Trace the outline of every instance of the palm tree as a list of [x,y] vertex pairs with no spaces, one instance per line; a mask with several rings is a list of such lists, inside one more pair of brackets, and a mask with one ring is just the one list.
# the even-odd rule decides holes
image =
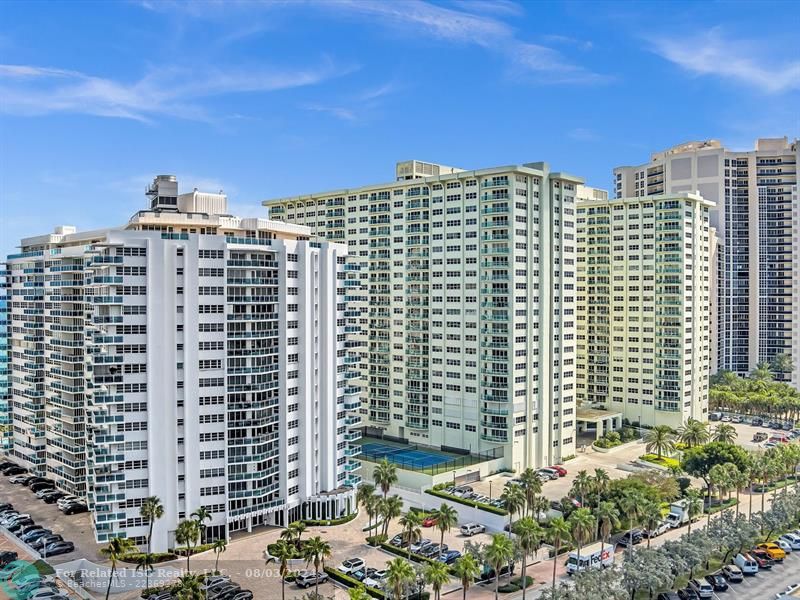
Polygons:
[[285,600],[285,578],[288,572],[288,561],[296,556],[295,550],[293,546],[288,543],[284,538],[276,542],[272,549],[271,554],[280,562],[279,571],[281,577],[282,589],[281,599]]
[[501,568],[512,560],[514,556],[514,543],[510,538],[499,533],[492,536],[492,542],[485,548],[485,556],[487,563],[491,566],[494,571],[495,577],[495,600],[498,600],[498,593],[500,574]]
[[455,576],[459,578],[462,586],[462,600],[466,600],[466,595],[469,588],[473,581],[480,575],[481,571],[480,565],[473,555],[469,553],[466,553],[454,562],[453,571]]
[[386,499],[392,485],[398,482],[398,478],[396,466],[388,461],[388,459],[384,457],[374,468],[373,473],[373,479],[376,486],[380,488],[384,499]]
[[686,496],[687,505],[686,507],[688,518],[689,516],[687,535],[691,534],[692,522],[696,516],[702,513],[703,507],[703,493],[699,489],[692,488],[687,491]]
[[514,485],[505,486],[500,498],[505,502],[505,508],[508,513],[509,523],[509,536],[510,538],[514,514],[518,512],[526,506],[526,498],[524,493],[520,486]]
[[149,576],[154,570],[153,566],[156,564],[155,558],[153,554],[148,552],[144,554],[139,558],[138,563],[135,570],[145,572],[146,582],[145,589],[149,588]]
[[523,587],[523,600],[526,598],[527,581],[526,570],[528,556],[536,552],[540,547],[544,531],[534,518],[526,516],[518,521],[514,526],[514,531],[517,536],[517,542],[519,547],[522,552],[522,566],[521,579]]
[[727,423],[719,423],[714,429],[712,435],[713,441],[718,442],[733,444],[737,437],[737,432],[735,427]]
[[568,520],[572,534],[577,546],[578,560],[578,564],[580,564],[580,557],[581,547],[590,540],[597,528],[597,521],[588,508],[579,508],[572,513]]
[[596,517],[599,523],[601,543],[601,556],[603,549],[604,543],[606,543],[610,534],[614,527],[620,526],[620,514],[614,502],[608,501],[601,501],[595,512]]
[[422,519],[420,513],[414,511],[410,511],[400,518],[399,523],[402,528],[402,533],[401,533],[403,540],[407,545],[407,549],[408,559],[411,560],[411,545],[420,539],[422,534],[421,527]]
[[210,521],[213,519],[213,515],[205,506],[201,506],[193,512],[192,511],[191,516],[198,524],[201,535],[201,543],[205,543],[205,532],[206,528],[204,524],[205,521]]
[[145,499],[145,500],[140,508],[140,516],[148,522],[147,551],[149,554],[151,551],[151,542],[154,523],[157,520],[163,517],[164,512],[164,508],[160,500],[157,496],[151,496]]
[[[648,531],[651,532],[657,528],[662,519],[662,515],[660,505],[658,502],[648,500],[642,508],[642,512],[641,514],[643,522]],[[647,543],[647,547],[649,550],[651,541],[652,535],[648,535]]]
[[448,566],[441,562],[436,561],[427,564],[424,569],[423,572],[425,582],[431,585],[434,591],[434,596],[435,600],[439,600],[442,586],[449,581],[449,570]]
[[324,564],[324,560],[331,556],[332,550],[330,544],[318,536],[316,536],[306,541],[304,546],[303,555],[308,564],[314,563],[316,577],[315,580],[315,593],[318,598],[319,595],[318,589],[319,581],[319,576],[320,566]]
[[549,530],[555,553],[553,559],[552,588],[555,589],[556,581],[556,570],[559,552],[562,542],[568,542],[571,538],[571,529],[568,523],[561,517],[556,517],[549,522]]
[[689,418],[684,425],[678,429],[678,437],[679,441],[685,444],[690,448],[704,444],[709,441],[709,434],[705,424],[695,419]]
[[370,503],[374,507],[374,496],[376,489],[374,485],[367,483],[362,483],[359,487],[356,494],[356,505],[364,508],[367,513],[369,521],[368,526],[369,524],[368,530],[371,531],[372,521],[374,514],[373,510],[370,510]]
[[632,532],[634,524],[640,517],[644,500],[643,496],[637,491],[631,490],[626,490],[623,494],[619,504],[622,512],[628,516],[628,522],[629,526],[628,533],[628,540],[629,560],[632,555],[633,544],[632,541]]
[[537,495],[542,492],[542,481],[532,468],[527,468],[520,476],[521,488],[522,486],[526,499],[526,514],[530,514],[533,510]]
[[538,521],[541,514],[546,516],[550,506],[550,501],[544,496],[537,496],[531,506],[531,517]]
[[[372,523],[374,518],[378,516],[380,512],[380,508],[383,498],[378,495],[371,495],[365,499],[363,505],[369,520],[369,531],[372,533],[373,527]],[[374,527],[378,529],[378,521],[376,520]]]
[[594,472],[594,490],[598,497],[598,503],[600,497],[608,490],[611,482],[611,478],[606,470],[602,468],[596,468]]
[[100,554],[111,562],[111,569],[105,599],[108,600],[110,592],[110,589],[118,561],[124,556],[132,551],[136,547],[131,539],[118,537],[114,537],[110,541],[108,545],[100,550]]
[[362,583],[357,586],[348,589],[348,600],[372,600],[372,598]]
[[794,368],[792,359],[790,355],[783,353],[779,353],[774,356],[770,362],[770,368],[773,373],[786,376],[793,372]]
[[440,548],[442,546],[445,533],[450,531],[451,528],[457,525],[459,516],[457,510],[445,503],[442,503],[439,509],[436,510],[432,513],[436,520],[435,526],[440,532]]
[[674,436],[671,428],[665,425],[656,425],[645,434],[644,439],[646,446],[646,450],[649,454],[655,452],[660,460],[665,453],[671,453],[675,450],[674,440]]
[[584,470],[580,470],[576,476],[572,488],[573,494],[580,498],[581,507],[585,506],[585,495],[589,493],[593,486],[593,481],[590,475]]
[[188,573],[179,578],[177,589],[174,593],[178,600],[197,600],[205,597],[200,578],[194,574]]
[[392,519],[399,517],[402,513],[403,501],[398,495],[380,499],[380,509],[379,511],[384,519],[383,526],[382,535],[386,536],[388,533],[389,526]]
[[294,521],[287,526],[280,534],[280,538],[292,543],[297,550],[299,550],[301,546],[301,538],[306,529],[306,525],[301,521]]
[[386,563],[386,582],[392,593],[394,600],[402,600],[404,593],[405,587],[415,580],[415,571],[409,562],[402,558],[396,558]]
[[227,548],[227,540],[222,538],[213,542],[212,548],[216,556],[215,561],[215,573],[218,573],[218,562],[221,554],[225,552]]
[[175,539],[178,544],[185,544],[186,548],[187,570],[188,574],[190,571],[190,557],[192,553],[192,547],[197,543],[200,533],[200,528],[198,522],[192,519],[193,520],[185,520],[178,524],[175,533]]
[[750,378],[756,381],[763,382],[768,382],[772,380],[772,372],[769,363],[765,362],[759,362],[756,366],[750,373]]

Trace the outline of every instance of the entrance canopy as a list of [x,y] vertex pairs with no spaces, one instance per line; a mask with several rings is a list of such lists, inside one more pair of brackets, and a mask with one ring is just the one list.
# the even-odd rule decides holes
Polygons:
[[576,410],[576,418],[579,430],[586,430],[588,424],[593,424],[596,428],[596,438],[598,439],[603,436],[606,431],[613,430],[620,428],[622,423],[622,412],[615,412],[601,409],[591,408],[585,408],[579,406]]

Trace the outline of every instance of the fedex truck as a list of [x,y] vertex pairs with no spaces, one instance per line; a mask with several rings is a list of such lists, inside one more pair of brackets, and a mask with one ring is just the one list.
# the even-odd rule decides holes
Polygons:
[[566,570],[569,575],[586,570],[608,567],[614,565],[614,546],[610,544],[598,542],[581,548],[580,558],[577,551],[570,552],[566,565]]

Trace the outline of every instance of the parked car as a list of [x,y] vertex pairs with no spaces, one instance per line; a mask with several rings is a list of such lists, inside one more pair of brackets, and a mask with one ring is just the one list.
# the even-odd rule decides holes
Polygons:
[[751,557],[757,564],[759,569],[762,570],[771,569],[775,562],[767,553],[766,551],[757,549],[753,550],[749,553]]
[[240,591],[230,599],[233,600],[253,600],[253,591],[245,589]]
[[722,422],[731,422],[731,416],[727,415],[723,415],[721,419]]
[[27,533],[19,539],[28,544],[31,544],[43,536],[48,535],[52,535],[52,531],[48,529],[41,528],[34,530]]
[[430,539],[423,538],[412,544],[411,543],[410,550],[413,553],[419,553],[421,549],[428,545],[432,543]]
[[800,550],[800,536],[792,533],[788,533],[780,536],[779,540],[785,541],[790,546],[792,550]]
[[436,517],[432,515],[430,515],[425,517],[421,523],[423,527],[431,527],[435,525],[437,521]]
[[785,540],[779,537],[774,543],[778,545],[784,551],[786,555],[790,554],[793,550],[791,545]]
[[441,544],[435,543],[425,547],[421,552],[421,555],[432,559],[438,557],[441,553],[445,552],[449,549],[447,544]]
[[303,588],[307,588],[318,583],[325,583],[328,579],[328,575],[324,572],[317,573],[313,571],[302,571],[297,576],[295,580],[298,587]]
[[41,550],[49,544],[56,542],[63,541],[63,537],[59,534],[50,534],[41,537],[31,544],[30,543],[31,547],[37,550]]
[[408,545],[404,538],[402,534],[398,534],[393,537],[389,542],[390,545],[400,548],[404,548]]
[[764,420],[759,417],[753,417],[750,422],[751,425],[756,426],[763,426],[763,421]]
[[671,529],[671,525],[665,521],[661,521],[663,522],[658,523],[654,529],[644,529],[643,534],[645,537],[652,538],[656,537],[662,534]]
[[12,561],[12,562],[3,567],[0,571],[0,581],[7,581],[9,580],[22,569],[25,565],[24,563]]
[[547,475],[551,480],[560,478],[559,472],[552,468],[545,467],[547,468],[542,468],[537,470],[537,473]]
[[709,599],[714,597],[714,587],[708,582],[704,580],[697,579],[693,579],[688,582],[688,587],[694,590],[701,599]]
[[[23,467],[17,466],[11,466],[3,470],[3,474],[7,476],[18,476],[27,473],[27,469]],[[12,481],[12,483],[20,483],[18,482]]]
[[23,528],[29,525],[35,525],[34,521],[31,519],[22,519],[15,522],[6,528],[8,531],[16,535],[20,533]]
[[706,582],[711,585],[714,591],[726,591],[729,587],[728,583],[726,579],[721,572],[718,572],[707,575],[705,578]]
[[42,483],[47,483],[51,485],[51,487],[55,487],[55,482],[47,478],[38,476],[34,476],[23,484],[27,487],[29,487],[35,484]]
[[48,504],[54,504],[59,499],[67,495],[63,492],[54,490],[44,494],[41,499]]
[[67,598],[67,595],[56,588],[46,587],[40,587],[28,595],[27,594],[26,600],[53,600]]
[[88,511],[88,507],[84,504],[80,503],[69,504],[66,508],[64,508],[62,512],[66,515],[71,515],[76,514],[83,513]]
[[743,418],[739,415],[733,415],[731,418],[731,422],[736,424],[740,424],[743,422]]
[[375,571],[372,575],[365,579],[363,583],[367,586],[372,588],[381,589],[385,580],[388,575],[388,571],[384,569]]
[[36,494],[39,498],[38,493],[44,490],[55,490],[55,484],[49,481],[38,481],[33,483],[29,486],[32,492]]
[[725,565],[721,570],[722,573],[729,583],[739,583],[743,581],[743,574],[740,568],[735,565]]
[[363,581],[373,573],[377,570],[370,567],[364,567],[366,568],[359,569],[355,571],[352,571],[349,575],[355,579],[361,582]]
[[52,493],[56,491],[55,488],[47,486],[49,487],[39,488],[38,490],[34,490],[37,498],[41,500],[47,495]]
[[633,529],[625,532],[618,542],[619,545],[628,546],[630,542],[634,545],[641,543],[643,539],[643,533],[641,529]]
[[759,565],[755,558],[749,554],[745,553],[740,553],[735,556],[734,563],[741,571],[745,575],[754,575],[758,573]]
[[4,551],[0,553],[0,567],[4,567],[10,563],[15,561],[19,558],[17,552],[11,551]]
[[5,475],[15,475],[8,480],[12,484],[22,484],[26,481],[33,477],[26,471],[22,470],[17,473],[13,473],[6,471]]
[[69,553],[74,551],[75,547],[73,542],[69,541],[59,541],[47,545],[44,552],[48,556],[57,555]]
[[57,500],[57,505],[59,508],[73,502],[78,502],[82,500],[76,496],[72,495],[67,495]]
[[462,556],[462,553],[456,550],[448,550],[441,553],[437,559],[439,561],[449,565],[453,564],[456,560]]
[[207,590],[216,585],[223,583],[230,583],[230,577],[226,575],[215,575],[206,578],[203,583],[201,587],[203,590]]
[[548,468],[555,470],[561,478],[567,475],[568,473],[567,469],[560,465],[552,465]]
[[769,556],[771,558],[776,561],[782,561],[786,556],[786,552],[779,544],[772,542],[765,543],[757,544],[756,548],[759,549],[765,550]]
[[483,524],[472,523],[468,523],[460,526],[460,533],[465,536],[470,537],[478,533],[483,533],[487,530]]
[[0,503],[0,512],[6,511],[14,509],[13,505],[9,503]]
[[660,593],[655,600],[680,600],[680,597],[677,592],[670,591]]
[[700,600],[700,598],[696,591],[690,587],[678,590],[678,596],[680,600]]
[[338,568],[338,570],[345,574],[348,574],[354,571],[361,569],[366,565],[363,559],[358,557],[355,557],[344,560]]

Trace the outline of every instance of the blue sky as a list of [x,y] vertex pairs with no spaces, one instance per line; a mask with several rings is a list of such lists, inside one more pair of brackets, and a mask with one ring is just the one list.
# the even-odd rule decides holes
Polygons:
[[148,0],[137,2],[3,2],[0,14],[0,254],[10,252],[20,237],[49,231],[57,223],[89,228],[120,223],[144,205],[143,188],[156,173],[177,173],[182,188],[225,189],[236,213],[262,215],[261,199],[391,180],[395,161],[415,158],[468,168],[545,160],[557,169],[584,176],[589,184],[608,188],[614,165],[643,163],[651,152],[690,139],[717,138],[733,148],[750,148],[756,136],[800,136],[800,17],[791,2],[589,3],[370,0],[286,2],[178,2]]

